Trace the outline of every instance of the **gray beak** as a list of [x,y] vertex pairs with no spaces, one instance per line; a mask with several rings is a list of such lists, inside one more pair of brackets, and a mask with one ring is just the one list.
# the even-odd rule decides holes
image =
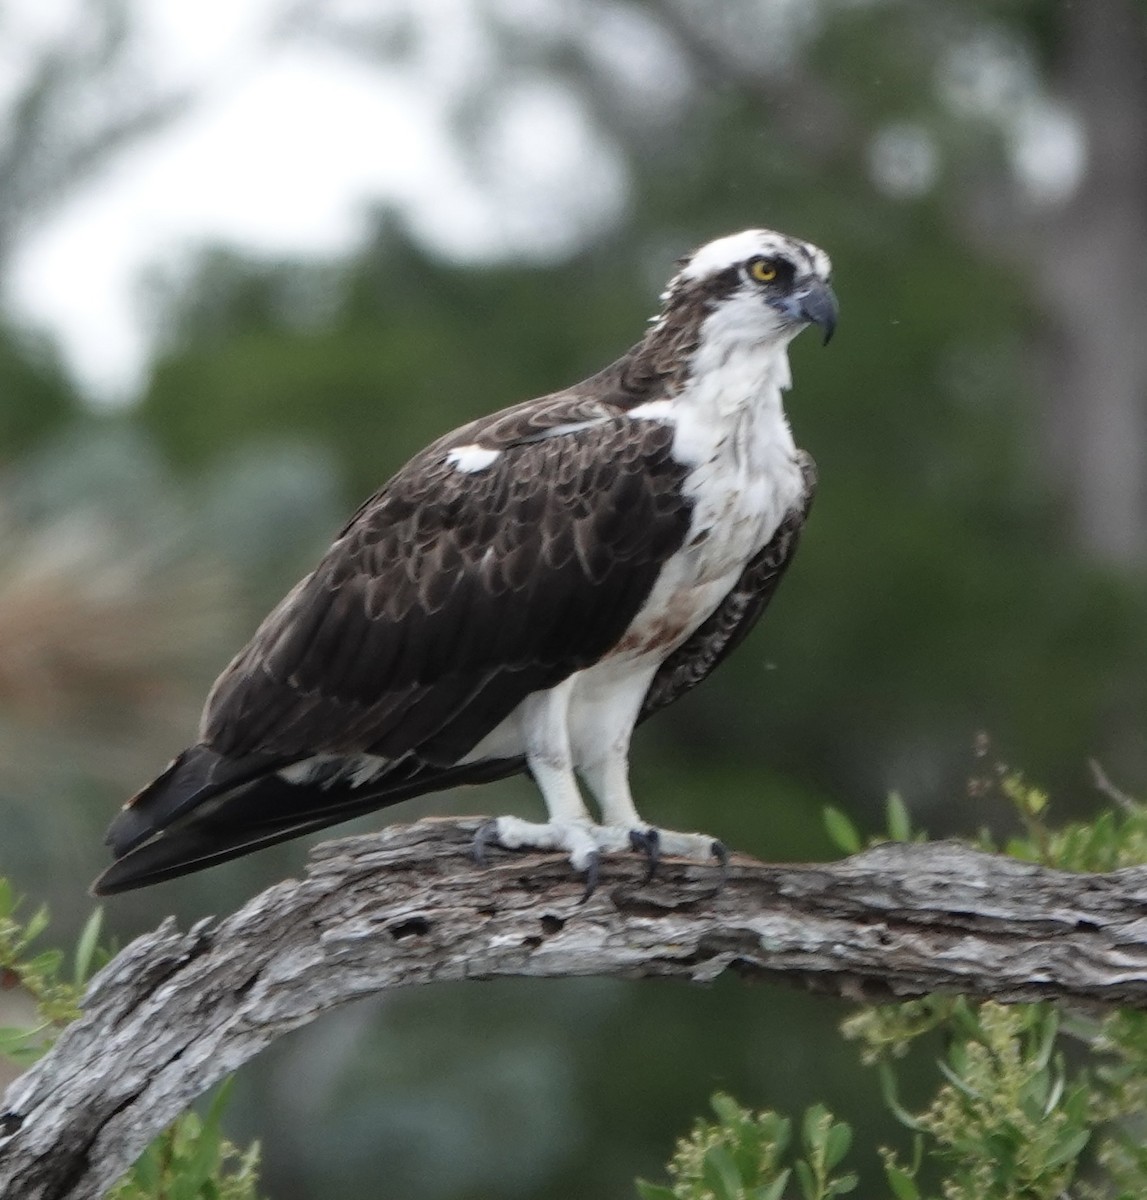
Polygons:
[[819,327],[823,332],[823,344],[827,345],[833,334],[837,323],[839,312],[839,305],[833,290],[827,283],[814,278],[804,287],[793,294],[791,298],[797,306],[801,318]]

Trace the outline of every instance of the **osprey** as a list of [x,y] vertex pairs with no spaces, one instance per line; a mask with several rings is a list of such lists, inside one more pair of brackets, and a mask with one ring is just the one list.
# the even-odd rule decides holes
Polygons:
[[[489,823],[479,842],[564,851],[592,888],[602,852],[641,849],[654,867],[658,853],[723,857],[723,846],[701,835],[658,832],[639,818],[628,784],[628,753],[633,727],[701,682],[745,637],[770,600],[795,550],[816,487],[814,463],[795,446],[781,403],[790,379],[786,345],[811,322],[830,338],[838,315],[827,255],[810,243],[756,228],[710,242],[682,261],[644,338],[616,362],[580,384],[476,420],[423,449],[356,512],[316,568],[279,603],[218,679],[208,697],[197,741],[127,803],[107,831],[115,861],[95,883],[96,894],[114,893],[187,873],[429,791],[529,772],[544,797],[549,819],[537,823],[506,816]],[[579,787],[579,777],[600,807],[601,822],[593,821]]]

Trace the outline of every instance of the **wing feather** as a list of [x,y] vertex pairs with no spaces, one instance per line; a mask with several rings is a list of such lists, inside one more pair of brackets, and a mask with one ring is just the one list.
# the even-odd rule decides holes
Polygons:
[[[672,428],[596,407],[586,416],[584,401],[514,409],[459,432],[424,451],[357,513],[314,572],[274,611],[216,684],[205,713],[201,741],[225,756],[369,752],[396,758],[412,753],[427,761],[456,762],[534,689],[549,686],[602,656],[620,639],[651,589],[665,560],[684,542],[691,507],[680,486],[686,469],[672,458]],[[488,468],[467,473],[451,465],[449,449],[475,443],[501,452]]]

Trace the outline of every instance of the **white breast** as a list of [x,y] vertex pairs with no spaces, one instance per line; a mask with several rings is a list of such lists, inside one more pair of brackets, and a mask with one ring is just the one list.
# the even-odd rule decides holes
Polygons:
[[633,419],[662,421],[674,426],[673,457],[691,468],[682,485],[694,503],[691,524],[682,549],[666,563],[645,606],[614,652],[627,657],[658,651],[664,656],[677,647],[714,611],[733,586],[747,563],[772,537],[783,518],[799,501],[805,487],[792,437],[781,403],[781,389],[788,380],[788,363],[783,349],[748,347],[727,353],[718,370],[696,372],[697,382],[671,400],[658,401],[631,410]]

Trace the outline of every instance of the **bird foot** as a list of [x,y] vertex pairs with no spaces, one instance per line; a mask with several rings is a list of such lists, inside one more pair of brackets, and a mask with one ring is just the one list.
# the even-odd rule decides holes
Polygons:
[[647,860],[646,883],[654,878],[661,859],[665,855],[705,862],[716,860],[722,872],[717,891],[723,886],[730,854],[722,842],[700,834],[664,831],[651,827],[628,828],[575,821],[529,822],[516,817],[498,817],[485,822],[476,832],[472,846],[472,856],[479,865],[485,864],[487,847],[494,845],[507,849],[534,849],[566,852],[573,870],[585,876],[584,903],[597,888],[602,856],[631,850],[645,855]]
[[720,868],[720,875],[716,890],[720,891],[726,881],[729,861],[729,851],[723,843],[706,835],[662,830],[652,827],[631,829],[629,833],[630,845],[634,851],[645,854],[647,859],[647,870],[643,882],[648,883],[654,878],[663,856],[678,857],[704,863],[715,860]]

